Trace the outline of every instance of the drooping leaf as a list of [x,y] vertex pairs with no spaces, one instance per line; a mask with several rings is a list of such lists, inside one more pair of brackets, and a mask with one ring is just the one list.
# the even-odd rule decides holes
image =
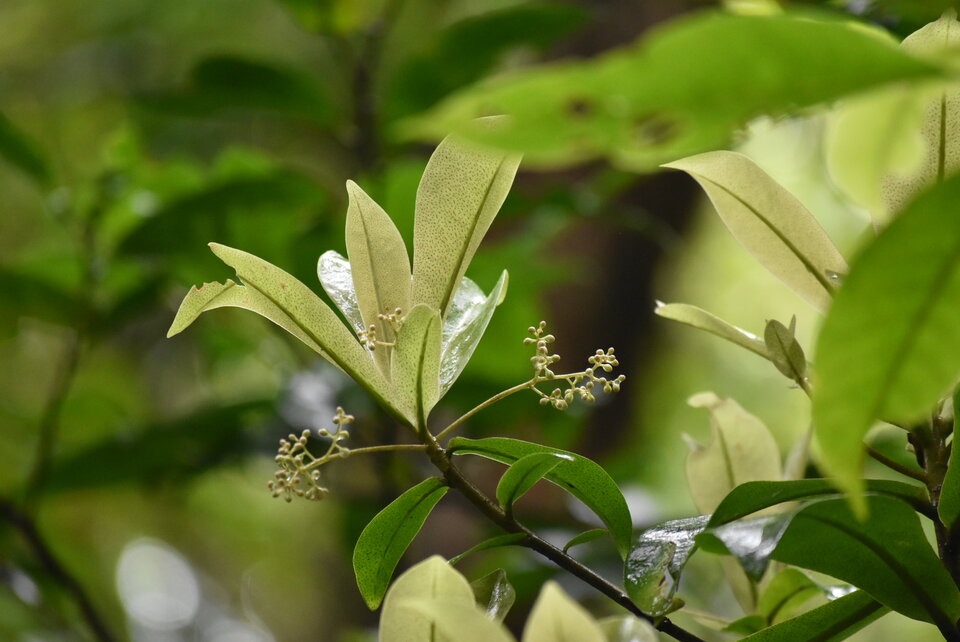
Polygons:
[[343,314],[345,318],[357,334],[365,329],[363,320],[361,316],[353,282],[352,267],[347,259],[334,250],[328,250],[319,257],[317,270],[319,279],[326,293]]
[[606,637],[606,642],[658,642],[662,639],[656,629],[648,622],[631,615],[613,616],[599,620],[598,624]]
[[548,581],[543,587],[532,609],[523,633],[522,642],[607,642],[598,624],[586,610],[570,597],[554,581]]
[[445,316],[471,260],[509,191],[520,160],[518,155],[506,154],[477,146],[449,136],[441,142],[429,160],[417,191],[414,236],[413,302],[427,304]]
[[731,490],[746,482],[768,480],[779,480],[781,473],[779,449],[768,428],[756,417],[745,410],[734,400],[721,398],[709,391],[692,396],[688,402],[691,406],[709,410],[712,440],[706,447],[695,443],[686,461],[686,474],[691,495],[698,510],[703,514],[712,513]]
[[960,617],[960,592],[928,542],[916,515],[908,505],[890,497],[876,495],[865,498],[869,505],[869,514],[865,521],[858,520],[845,500],[838,498],[815,502],[798,511],[778,543],[773,556],[778,561],[827,574],[857,586],[885,605],[911,618],[934,623],[942,630],[958,635],[956,623]]
[[735,557],[746,574],[754,583],[759,583],[768,568],[771,558],[783,535],[794,517],[794,511],[773,515],[739,520],[706,529],[697,539],[698,545],[705,550],[716,553],[729,553]]
[[498,622],[502,622],[516,600],[516,591],[508,579],[506,572],[502,569],[498,569],[470,583],[476,602],[486,613],[487,617]]
[[[702,12],[660,28],[633,45],[594,60],[540,67],[477,85],[451,97],[405,126],[406,135],[437,138],[452,131],[506,149],[525,153],[531,165],[552,166],[581,162],[604,155],[627,167],[644,172],[676,158],[725,146],[731,132],[753,117],[763,114],[777,114],[832,100],[885,83],[934,75],[936,67],[910,57],[889,41],[843,21],[810,19],[810,15],[738,16]],[[471,119],[493,113],[510,115],[502,128],[488,132],[470,125]]]
[[235,270],[245,285],[240,286],[228,280],[225,284],[215,283],[192,288],[185,297],[168,332],[168,337],[173,336],[185,329],[204,311],[225,306],[242,307],[261,314],[294,335],[356,380],[387,408],[408,422],[415,420],[395,404],[390,386],[378,370],[367,352],[331,309],[306,286],[289,274],[265,261],[243,251],[212,243],[211,248],[218,257]]
[[800,201],[745,156],[734,152],[714,151],[665,164],[664,167],[685,171],[700,183],[714,205],[718,214],[732,234],[750,254],[768,270],[815,307],[823,311],[827,308],[836,285],[834,275],[846,274],[846,262],[820,225]]
[[466,579],[439,556],[433,556],[414,566],[397,578],[385,597],[380,623],[379,640],[383,642],[405,642],[413,640],[431,640],[436,642],[466,640],[481,642],[488,640],[513,640],[499,624],[487,616],[475,603],[473,591]]
[[960,177],[952,177],[939,184],[908,206],[856,259],[821,330],[816,351],[817,384],[813,396],[813,423],[821,448],[821,462],[843,489],[854,492],[861,489],[862,439],[876,419],[910,423],[931,411],[936,401],[946,395],[960,377],[960,324],[956,323],[955,306],[960,297],[960,217],[954,214],[960,194]]
[[763,341],[755,335],[731,324],[707,311],[693,305],[681,303],[675,303],[665,304],[658,302],[654,312],[659,316],[679,322],[708,332],[742,347],[766,359],[771,358]]
[[[937,507],[938,515],[942,523],[950,529],[954,528],[960,520],[960,453],[953,449],[951,453],[947,471],[943,482]],[[960,425],[960,407],[958,403],[960,399],[960,386],[953,393],[953,409],[955,431]]]
[[506,546],[517,545],[523,542],[526,538],[525,533],[508,533],[502,535],[496,536],[486,539],[471,547],[465,551],[453,557],[449,561],[453,566],[466,557],[480,551]]
[[416,306],[405,316],[402,327],[397,337],[391,376],[397,402],[408,416],[417,416],[418,426],[425,426],[427,417],[439,398],[439,377],[441,334],[439,313],[427,306],[421,304]]
[[529,490],[538,481],[554,469],[563,461],[574,461],[570,457],[554,453],[534,453],[522,457],[512,464],[501,477],[496,489],[496,497],[501,507],[509,513],[512,509],[513,504]]
[[[354,182],[347,181],[349,204],[346,221],[346,244],[356,296],[364,328],[375,327],[377,340],[391,344],[397,339],[392,325],[379,319],[377,315],[393,313],[399,308],[404,315],[410,310],[411,284],[410,264],[405,244],[398,230],[386,212]],[[374,350],[374,356],[383,373],[389,373],[391,351],[387,349]]]
[[743,638],[744,642],[779,642],[783,640],[815,640],[819,642],[840,642],[890,611],[864,591],[854,591],[794,618],[775,625]]
[[429,478],[406,491],[374,517],[363,530],[355,546],[353,556],[353,567],[360,592],[368,607],[373,611],[380,605],[398,562],[432,510],[449,489],[440,478]]
[[469,278],[463,278],[443,319],[442,348],[440,371],[440,397],[444,395],[458,378],[469,361],[481,339],[497,306],[501,304],[506,294],[509,273],[505,270],[489,295],[485,297],[478,287]]
[[570,549],[577,546],[594,541],[610,534],[608,530],[603,528],[597,528],[582,532],[570,539],[563,547],[563,552],[566,553]]
[[709,520],[709,515],[690,518],[669,521],[644,531],[630,551],[624,567],[624,584],[630,598],[643,612],[654,616],[663,615],[678,607],[675,596],[681,571],[694,548],[696,536],[702,532]]
[[807,365],[805,354],[795,336],[795,326],[796,318],[794,317],[789,328],[776,320],[769,320],[766,325],[764,336],[764,341],[771,356],[771,360],[775,367],[785,376],[799,383],[805,381]]
[[44,184],[50,180],[51,174],[49,163],[35,143],[9,120],[4,114],[0,112],[0,157],[27,175],[37,183]]
[[453,455],[473,454],[510,465],[525,456],[537,453],[546,453],[563,456],[564,460],[544,477],[573,495],[597,514],[611,532],[618,550],[624,558],[631,547],[632,535],[632,521],[626,501],[616,483],[603,468],[591,460],[577,454],[532,443],[508,438],[495,438],[473,439],[458,437],[450,441],[448,451]]
[[[727,495],[713,513],[710,520],[711,527],[737,520],[767,508],[788,502],[809,499],[816,499],[839,496],[837,489],[827,479],[804,479],[800,480],[773,482],[765,481],[748,482],[737,487]],[[915,510],[928,510],[929,502],[926,489],[906,483],[892,480],[865,480],[865,487],[868,492],[896,498],[914,507]]]

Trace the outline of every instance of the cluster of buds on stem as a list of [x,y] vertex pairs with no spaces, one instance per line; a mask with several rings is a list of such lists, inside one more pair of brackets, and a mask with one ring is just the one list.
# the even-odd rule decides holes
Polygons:
[[322,486],[319,468],[329,461],[348,457],[351,451],[341,443],[349,439],[349,432],[344,428],[354,421],[354,417],[344,412],[339,406],[332,421],[337,426],[333,432],[323,429],[318,431],[319,437],[328,441],[327,449],[320,457],[314,456],[307,447],[311,434],[311,430],[304,430],[299,436],[291,433],[288,437],[280,440],[280,444],[275,461],[279,467],[268,486],[274,498],[283,496],[288,503],[295,496],[311,500],[321,500],[329,493],[328,489]]
[[[587,402],[595,401],[594,389],[599,388],[606,393],[619,392],[621,384],[626,378],[622,374],[610,380],[596,372],[611,373],[619,364],[612,347],[605,350],[598,349],[593,356],[588,358],[588,367],[582,371],[557,375],[549,367],[560,360],[560,356],[551,353],[549,345],[555,341],[555,336],[546,333],[546,324],[543,320],[535,327],[531,326],[528,330],[533,336],[524,339],[524,344],[535,345],[535,355],[530,359],[534,369],[534,377],[531,382],[531,387],[540,397],[540,405],[549,405],[559,410],[564,410],[576,399]],[[566,384],[565,388],[555,388],[548,394],[537,388],[537,384],[546,381],[560,381]]]
[[[378,346],[394,347],[395,343],[385,338],[391,334],[395,337],[399,332],[403,324],[403,311],[398,307],[391,311],[387,309],[382,313],[377,315],[378,320],[382,322],[380,328],[375,324],[371,324],[366,328],[358,332],[358,337],[361,345],[374,352]],[[390,332],[386,332],[385,328],[389,328]]]

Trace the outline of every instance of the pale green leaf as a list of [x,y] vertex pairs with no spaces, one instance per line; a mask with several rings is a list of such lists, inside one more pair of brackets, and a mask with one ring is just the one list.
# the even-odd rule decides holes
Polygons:
[[439,377],[441,338],[441,326],[439,314],[428,306],[421,304],[416,306],[406,314],[396,342],[396,346],[392,364],[392,379],[397,403],[408,415],[417,417],[418,425],[425,426],[427,416],[439,398]]
[[938,400],[948,394],[960,375],[960,330],[955,309],[960,298],[960,219],[955,208],[960,200],[960,177],[950,178],[938,185],[912,203],[856,259],[820,332],[816,354],[817,383],[813,396],[813,423],[821,448],[821,462],[845,491],[856,491],[863,487],[860,475],[863,453],[862,439],[876,419],[909,423],[929,414]]
[[597,622],[606,637],[606,642],[659,642],[661,638],[655,628],[648,622],[631,615],[605,617]]
[[845,260],[819,224],[801,202],[744,155],[725,150],[701,154],[669,163],[663,166],[685,171],[698,181],[707,193],[721,218],[732,234],[750,254],[768,270],[810,303],[822,311],[827,308],[836,285],[836,277],[845,273],[847,269]]
[[[209,246],[218,257],[235,270],[244,285],[239,286],[230,281],[225,284],[209,284],[189,291],[167,335],[173,336],[189,326],[203,311],[227,305],[249,309],[265,316],[302,340],[357,381],[387,408],[408,422],[413,420],[394,402],[390,384],[378,370],[367,352],[332,310],[315,294],[301,282],[276,266],[243,251],[214,243]],[[226,303],[217,302],[221,295]]]
[[364,323],[360,313],[353,281],[352,268],[348,260],[334,250],[328,250],[319,257],[317,270],[319,279],[326,293],[342,312],[345,318],[357,334],[364,330]]
[[472,582],[471,587],[474,593],[475,600],[480,607],[485,610],[487,617],[498,622],[502,622],[516,600],[516,591],[509,581],[505,570],[501,569],[496,570]]
[[481,339],[497,306],[502,302],[506,294],[508,275],[505,269],[489,296],[484,296],[479,287],[468,278],[464,277],[443,319],[442,338],[442,351],[440,369],[440,397],[444,395],[458,378],[469,361]]
[[707,311],[693,305],[682,303],[673,303],[665,304],[658,301],[654,312],[659,316],[708,332],[742,347],[764,358],[769,360],[770,356],[763,341],[753,334],[729,323]]
[[441,478],[429,478],[406,491],[376,515],[361,532],[353,551],[353,566],[359,590],[365,602],[372,611],[380,605],[397,565],[410,543],[420,530],[432,510],[449,489]]
[[495,493],[500,506],[510,514],[514,503],[536,484],[541,479],[555,468],[563,461],[573,461],[572,457],[556,453],[543,452],[533,453],[522,457],[515,462],[504,472],[497,486]]
[[[347,181],[349,204],[346,221],[346,243],[356,296],[364,327],[375,326],[377,340],[391,344],[396,338],[392,324],[379,320],[378,315],[395,312],[398,308],[405,314],[410,308],[411,286],[410,263],[402,237],[393,222],[383,209],[354,182]],[[374,350],[374,356],[383,373],[389,373],[391,349]]]
[[781,469],[779,447],[769,431],[762,421],[742,408],[735,400],[722,398],[711,392],[704,392],[691,397],[689,401],[691,406],[709,410],[712,439],[706,447],[695,443],[686,461],[686,474],[691,495],[698,510],[704,514],[713,512],[730,491],[745,482],[758,481],[773,481],[781,479]]
[[486,616],[485,611],[477,606],[472,588],[465,578],[439,556],[432,556],[414,566],[397,578],[385,596],[378,639],[382,642],[445,641],[451,642],[465,640],[480,642],[512,639],[500,625]]
[[554,581],[548,581],[543,587],[533,607],[522,636],[522,642],[607,642],[604,634],[598,624],[586,610],[570,597]]
[[520,161],[519,155],[502,153],[448,136],[441,142],[429,160],[417,192],[414,234],[413,303],[425,303],[445,316],[471,260],[509,191]]

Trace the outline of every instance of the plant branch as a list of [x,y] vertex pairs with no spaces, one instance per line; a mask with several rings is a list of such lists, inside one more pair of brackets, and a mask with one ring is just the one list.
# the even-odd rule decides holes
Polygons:
[[675,624],[667,618],[654,618],[642,612],[624,591],[561,550],[541,538],[506,513],[493,501],[468,480],[450,460],[446,452],[427,431],[423,431],[427,438],[427,453],[433,463],[442,473],[446,481],[485,515],[488,519],[507,532],[523,534],[524,538],[520,543],[545,557],[558,566],[602,593],[637,617],[649,622],[660,631],[681,642],[704,642],[701,638]]
[[24,538],[42,567],[59,585],[63,587],[78,607],[83,618],[96,640],[100,642],[112,642],[116,639],[107,626],[104,619],[97,610],[87,592],[79,582],[56,557],[43,537],[32,518],[7,499],[0,498],[0,515]]
[[865,450],[868,455],[875,460],[888,468],[905,476],[910,477],[926,484],[927,480],[927,474],[922,470],[909,467],[899,463],[880,452],[868,444],[864,444]]
[[532,388],[536,384],[536,379],[532,379],[505,390],[491,397],[485,401],[479,404],[452,422],[434,437],[438,442],[443,440],[449,433],[483,410],[508,397],[518,392]]

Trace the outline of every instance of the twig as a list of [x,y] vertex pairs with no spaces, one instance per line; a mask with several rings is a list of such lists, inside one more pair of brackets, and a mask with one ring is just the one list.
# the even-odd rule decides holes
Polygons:
[[865,450],[870,457],[887,467],[901,474],[912,478],[924,483],[927,483],[927,474],[922,470],[912,468],[899,463],[880,452],[870,445],[865,444]]

